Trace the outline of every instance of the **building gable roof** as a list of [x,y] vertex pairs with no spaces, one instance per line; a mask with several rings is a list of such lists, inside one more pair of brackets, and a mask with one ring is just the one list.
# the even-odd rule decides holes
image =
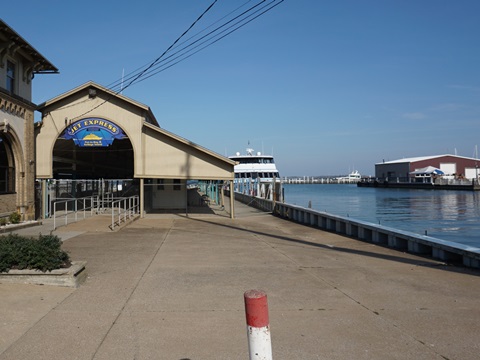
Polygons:
[[[99,91],[103,92],[107,94],[112,98],[116,98],[126,102],[147,112],[150,120],[155,125],[159,126],[158,122],[150,108],[146,105],[102,86],[92,81],[89,81],[75,88],[57,96],[37,106],[37,110],[41,112],[45,112],[49,108],[54,107],[58,103],[63,100],[87,89],[90,91]],[[83,116],[80,113],[79,116]]]
[[453,157],[463,159],[474,159],[472,158],[471,158],[460,156],[449,154],[444,154],[442,155],[425,156],[419,157],[414,157],[399,159],[391,161],[388,161],[377,163],[374,165],[390,164],[411,163],[428,160],[440,158],[445,157]]
[[[49,61],[42,55],[31,45],[13,29],[0,18],[0,31],[7,39],[10,44],[7,46],[11,46],[11,44],[21,50],[24,55],[29,61],[33,62],[32,72],[36,74],[47,73],[58,73],[58,69]],[[4,49],[0,48],[0,56]]]
[[144,123],[145,127],[171,139],[176,142],[181,143],[189,147],[216,159],[229,165],[235,165],[236,161],[230,159],[199,145],[177,135],[166,130],[156,126],[148,123]]

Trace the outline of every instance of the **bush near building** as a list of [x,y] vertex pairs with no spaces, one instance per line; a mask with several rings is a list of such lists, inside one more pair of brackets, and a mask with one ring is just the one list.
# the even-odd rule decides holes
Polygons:
[[21,216],[18,212],[14,212],[10,214],[9,219],[10,223],[13,224],[18,224],[21,220]]
[[36,269],[44,272],[71,266],[69,255],[61,249],[61,239],[54,235],[41,235],[37,238],[21,236],[17,234],[10,234],[5,236],[0,236],[0,272],[7,272],[11,269]]

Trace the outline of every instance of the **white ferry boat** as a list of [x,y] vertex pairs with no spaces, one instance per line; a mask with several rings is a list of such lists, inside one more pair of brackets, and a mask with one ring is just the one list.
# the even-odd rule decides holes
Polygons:
[[260,152],[256,152],[250,148],[246,148],[246,154],[242,155],[238,152],[233,156],[228,157],[238,163],[234,167],[235,176],[234,185],[234,191],[249,195],[272,200],[279,200],[281,196],[281,181],[280,176],[275,164],[273,156],[269,155],[264,155]]
[[360,181],[361,181],[361,177],[360,173],[356,170],[354,171],[351,172],[351,173],[344,177],[340,177],[336,180],[340,183],[356,183]]

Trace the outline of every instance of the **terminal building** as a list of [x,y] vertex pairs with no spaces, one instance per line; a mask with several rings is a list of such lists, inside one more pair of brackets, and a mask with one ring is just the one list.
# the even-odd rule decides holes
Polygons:
[[[187,211],[189,206],[195,206],[200,200],[196,191],[189,191],[189,181],[202,181],[216,184],[233,183],[235,162],[203,147],[161,128],[150,107],[92,82],[86,83],[39,105],[32,103],[32,80],[36,74],[58,73],[58,69],[53,65],[7,24],[0,20],[0,218],[4,218],[15,212],[21,214],[23,221],[52,216],[53,202],[60,198],[75,199],[80,197],[107,193],[119,196],[140,196],[140,213],[161,211],[166,212],[179,209]],[[34,114],[36,110],[41,111],[41,121],[35,123]],[[233,217],[233,197],[230,202],[230,216]]]
[[[42,218],[51,214],[51,198],[64,196],[75,198],[101,192],[119,193],[123,196],[140,195],[140,213],[184,209],[195,204],[195,199],[189,193],[187,185],[189,180],[202,181],[212,181],[218,183],[233,182],[235,162],[227,158],[178,136],[160,127],[151,109],[147,106],[92,82],[88,82],[51,100],[39,105],[38,109],[41,113],[43,119],[35,125],[36,155],[36,176],[41,192]],[[61,183],[66,184],[75,184],[70,187],[63,186],[60,192],[48,185]]]

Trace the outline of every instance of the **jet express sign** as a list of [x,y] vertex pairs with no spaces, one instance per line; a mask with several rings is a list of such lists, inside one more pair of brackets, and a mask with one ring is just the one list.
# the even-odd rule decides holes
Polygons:
[[122,139],[126,137],[121,128],[112,122],[101,118],[90,118],[77,121],[69,125],[65,131],[63,137],[67,140],[73,140],[77,146],[84,147],[105,147],[111,145],[115,139]]

